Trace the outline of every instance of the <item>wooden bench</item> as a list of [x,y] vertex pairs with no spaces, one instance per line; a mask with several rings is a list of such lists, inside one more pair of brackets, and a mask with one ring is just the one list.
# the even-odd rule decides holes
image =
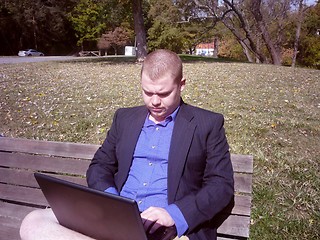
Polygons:
[[[91,159],[96,150],[100,146],[87,144],[69,143],[42,141],[14,138],[0,137],[0,239],[20,239],[19,234],[19,228],[22,220],[31,210],[39,208],[45,208],[48,204],[33,176],[33,172],[43,172],[70,181],[81,184],[86,185],[85,174]],[[232,155],[232,161],[235,173],[235,188],[236,190],[235,203],[231,213],[218,229],[220,239],[245,239],[249,237],[251,204],[253,162],[252,156],[245,155]]]

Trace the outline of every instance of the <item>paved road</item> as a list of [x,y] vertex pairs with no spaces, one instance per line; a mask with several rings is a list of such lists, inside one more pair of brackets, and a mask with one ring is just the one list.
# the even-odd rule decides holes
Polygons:
[[0,64],[8,64],[17,63],[30,62],[34,62],[53,61],[61,61],[68,60],[79,59],[79,57],[69,56],[51,56],[33,57],[25,57],[11,56],[7,56],[9,57],[3,56],[5,57],[0,57]]

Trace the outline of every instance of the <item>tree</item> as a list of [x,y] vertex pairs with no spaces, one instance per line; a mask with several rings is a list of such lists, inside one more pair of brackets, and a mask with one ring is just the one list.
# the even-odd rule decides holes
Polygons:
[[[142,50],[146,48],[145,29],[139,28],[143,22],[143,11],[136,11],[133,4],[134,1],[125,0],[52,0],[48,1],[40,0],[0,0],[0,43],[2,47],[0,50],[0,54],[16,54],[22,48],[38,48],[46,53],[66,53],[75,52],[76,44],[83,47],[83,42],[94,41],[107,31],[113,31],[116,27],[120,27],[128,32],[131,38],[131,43],[134,44],[134,38],[132,34],[134,28],[133,13],[139,13],[142,19],[136,28],[137,36],[138,49],[143,49],[137,53],[147,54]],[[135,1],[141,4],[135,5],[138,9],[143,1]]]
[[147,50],[146,33],[144,22],[142,6],[142,0],[132,0],[132,8],[134,19],[134,27],[136,38],[136,52],[137,60],[139,61],[143,61],[147,54]]
[[261,62],[265,62],[266,58],[257,46],[255,42],[254,35],[251,27],[250,21],[244,16],[247,16],[247,12],[246,8],[242,8],[245,6],[243,1],[232,1],[232,2],[225,0],[220,2],[216,0],[212,1],[191,0],[197,10],[193,12],[201,13],[202,17],[205,18],[212,19],[212,25],[215,27],[218,22],[222,22],[232,33],[236,39],[243,48],[248,60],[252,61],[251,53]]
[[75,42],[74,32],[69,23],[67,16],[67,12],[71,10],[75,5],[75,0],[68,0],[62,2],[58,0],[45,1],[37,0],[13,0],[9,1],[5,0],[0,0],[0,43],[2,47],[0,49],[0,54],[17,54],[17,51],[23,48],[39,48],[47,54],[55,52],[61,53],[70,52],[70,46],[73,46]]
[[232,33],[236,39],[243,49],[243,51],[247,58],[248,62],[253,62],[252,54],[254,55],[258,62],[264,63],[266,62],[266,58],[257,45],[255,40],[256,34],[252,27],[252,21],[244,17],[248,15],[247,7],[241,11],[239,6],[229,1],[225,1],[225,10],[222,10],[223,13],[220,18],[223,23]]
[[75,29],[78,40],[77,44],[83,49],[83,45],[84,41],[89,40],[96,40],[102,33],[106,27],[105,20],[104,9],[102,4],[98,4],[95,0],[81,0],[69,15],[70,20],[74,29]]
[[297,58],[298,62],[303,65],[315,68],[320,69],[320,12],[320,3],[318,2],[315,6],[308,8],[305,14],[305,20],[302,25],[303,30],[301,36],[300,46],[300,50]]
[[292,62],[291,66],[294,67],[295,67],[297,58],[299,45],[301,33],[302,24],[304,20],[305,11],[307,10],[307,9],[304,4],[304,0],[297,0],[298,10],[297,15],[296,13],[297,18],[296,23],[296,31],[294,41],[293,51]]
[[152,25],[148,30],[148,41],[149,49],[152,50],[159,48],[166,48],[178,53],[182,51],[181,50],[183,45],[183,35],[181,31],[177,26],[177,22],[179,18],[176,17],[179,13],[178,9],[174,6],[171,0],[164,0],[160,2],[158,1],[150,1],[150,9],[148,13],[148,18],[153,20],[151,20]]
[[175,4],[170,0],[156,1],[150,1],[150,9],[148,13],[148,17],[151,23],[148,32],[148,46],[150,50],[161,48],[166,48],[178,53],[187,52],[191,53],[194,52],[196,45],[202,42],[213,41],[213,37],[212,28],[208,25],[209,21],[198,18],[195,14],[193,19],[186,14],[187,11],[192,11],[191,7],[186,6],[184,2]]
[[116,56],[117,54],[117,48],[120,46],[125,46],[128,42],[130,39],[128,32],[120,27],[116,27],[114,31],[109,31],[106,33],[101,35],[103,36],[98,40],[98,48],[101,49],[105,50],[111,47],[114,49],[115,53]]
[[194,18],[195,13],[201,14],[202,18],[212,19],[212,25],[216,26],[217,22],[222,22],[226,28],[230,30],[236,40],[237,40],[248,60],[252,62],[256,58],[258,62],[266,63],[270,61],[274,64],[279,65],[282,61],[282,53],[288,46],[288,35],[290,31],[288,28],[290,17],[292,13],[292,4],[298,0],[267,0],[263,1],[259,0],[235,0],[231,1],[227,0],[214,0],[210,1],[202,0],[180,0],[179,2],[193,8],[188,13],[190,18]]
[[258,29],[260,30],[262,37],[269,52],[272,58],[273,64],[278,65],[282,64],[281,63],[281,48],[280,50],[276,48],[271,37],[261,11],[261,0],[252,0],[252,13],[256,21]]

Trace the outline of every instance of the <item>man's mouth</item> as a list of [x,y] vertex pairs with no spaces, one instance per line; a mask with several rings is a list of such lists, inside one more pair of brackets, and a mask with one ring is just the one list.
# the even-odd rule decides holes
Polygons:
[[158,112],[156,113],[162,112],[162,109],[160,108],[151,108],[152,113],[153,112]]

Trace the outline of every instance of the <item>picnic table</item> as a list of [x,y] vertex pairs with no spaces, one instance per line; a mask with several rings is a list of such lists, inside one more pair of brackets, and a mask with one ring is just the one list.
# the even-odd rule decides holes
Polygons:
[[80,51],[79,54],[80,57],[93,56],[100,56],[100,55],[99,51]]

